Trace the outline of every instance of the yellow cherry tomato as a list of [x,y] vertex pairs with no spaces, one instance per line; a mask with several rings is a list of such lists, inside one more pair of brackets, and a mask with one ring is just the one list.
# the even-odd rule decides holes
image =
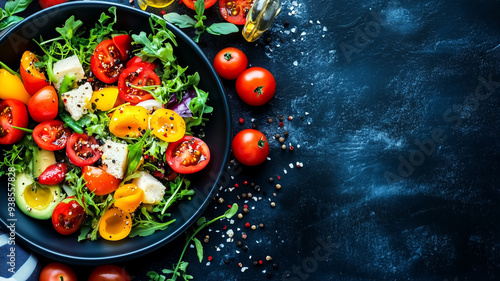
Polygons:
[[118,87],[114,86],[110,86],[93,92],[92,98],[91,99],[91,103],[93,107],[95,103],[95,109],[103,111],[107,111],[113,108],[114,105],[116,101],[118,94]]
[[157,109],[153,114],[150,121],[150,128],[154,135],[164,141],[169,142],[174,142],[180,139],[185,135],[186,129],[185,121],[179,114],[174,111],[167,109]]
[[108,209],[101,218],[99,224],[99,232],[100,236],[107,240],[114,241],[120,240],[128,236],[131,230],[132,222],[130,213],[124,212],[117,208],[113,207]]
[[144,107],[127,105],[119,108],[114,111],[111,117],[109,128],[110,132],[117,137],[130,138],[135,138],[139,137],[145,133],[148,128],[149,113]]
[[117,189],[114,194],[114,200],[115,198],[114,206],[120,209],[124,212],[128,212],[129,213],[134,212],[144,199],[145,195],[144,191],[135,184],[125,184]]
[[4,69],[0,69],[0,99],[13,99],[18,100],[22,102],[27,105],[31,97],[24,87],[23,83],[19,77],[10,73]]

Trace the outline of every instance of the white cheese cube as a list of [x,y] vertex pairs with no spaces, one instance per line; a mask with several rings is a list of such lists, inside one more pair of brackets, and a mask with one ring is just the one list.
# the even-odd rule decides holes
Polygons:
[[104,144],[100,147],[103,153],[101,157],[103,165],[108,173],[119,179],[123,179],[125,173],[127,169],[128,164],[127,163],[128,152],[128,148],[126,144],[118,143],[111,140],[106,140]]
[[79,120],[82,116],[88,112],[88,108],[90,105],[90,99],[91,101],[93,91],[90,83],[86,82],[86,83],[82,85],[76,89],[69,91],[61,95],[64,104],[66,109],[74,120]]
[[134,179],[132,183],[136,185],[143,190],[145,194],[145,198],[143,203],[148,204],[158,204],[163,198],[165,193],[166,187],[159,181],[147,172],[140,172],[141,176]]
[[83,69],[82,65],[76,55],[75,55],[65,59],[55,62],[53,66],[53,71],[56,78],[58,82],[54,86],[58,91],[62,81],[65,75],[70,74],[75,74],[76,80],[77,82],[81,80],[85,77],[85,73]]

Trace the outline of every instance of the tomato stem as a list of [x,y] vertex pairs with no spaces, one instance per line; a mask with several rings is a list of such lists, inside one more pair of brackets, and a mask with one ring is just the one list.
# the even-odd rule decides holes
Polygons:
[[258,147],[261,149],[264,147],[267,141],[265,140],[264,139],[262,136],[258,142]]
[[15,129],[16,129],[29,133],[33,133],[33,131],[34,130],[25,128],[14,126],[10,126]]
[[230,61],[232,58],[232,56],[230,52],[226,52],[224,55],[224,59],[227,59],[225,60]]
[[253,92],[258,94],[256,95],[258,96],[263,94],[262,88],[263,89],[264,86],[257,86],[259,87],[255,88]]

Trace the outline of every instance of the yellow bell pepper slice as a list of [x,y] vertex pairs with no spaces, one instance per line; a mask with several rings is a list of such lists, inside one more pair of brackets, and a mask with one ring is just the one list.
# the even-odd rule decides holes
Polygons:
[[93,107],[95,103],[95,109],[103,111],[107,111],[112,109],[116,101],[119,92],[118,87],[114,86],[110,86],[93,92],[92,98],[91,99],[91,103]]
[[124,212],[128,212],[130,213],[134,212],[144,199],[145,195],[144,191],[135,184],[125,184],[117,189],[114,194],[114,200],[115,198],[114,206],[118,208]]
[[139,137],[145,133],[148,128],[149,114],[147,110],[143,107],[137,106],[126,105],[115,110],[112,115],[109,126],[109,131],[117,137],[126,138],[135,138]]
[[27,105],[31,97],[25,89],[21,79],[17,76],[10,73],[4,69],[0,69],[0,99],[15,99],[20,101]]

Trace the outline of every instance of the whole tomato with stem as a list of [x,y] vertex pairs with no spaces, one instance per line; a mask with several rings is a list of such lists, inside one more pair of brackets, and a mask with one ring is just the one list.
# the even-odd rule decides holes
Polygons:
[[222,77],[229,80],[234,80],[246,69],[248,64],[248,60],[245,54],[240,50],[236,48],[232,47],[227,47],[218,52],[215,57],[213,65],[217,73]]
[[231,147],[234,155],[237,160],[241,163],[248,166],[254,166],[258,165],[262,163],[266,160],[270,150],[268,141],[265,135],[261,132],[257,130],[253,129],[245,129],[240,132],[233,138]]
[[236,81],[236,89],[237,93],[242,100],[246,103],[253,106],[259,106],[263,105],[272,99],[275,93],[276,89],[276,82],[273,75],[267,70],[263,68],[259,67],[251,67],[242,72],[238,77]]
[[42,270],[39,277],[39,281],[52,281],[56,280],[73,281],[77,281],[77,278],[75,273],[71,268],[64,264],[55,262],[54,263],[50,263],[45,266]]
[[131,280],[130,276],[127,271],[123,268],[116,265],[106,264],[108,265],[102,265],[95,268],[92,272],[89,278],[89,281],[129,281]]

